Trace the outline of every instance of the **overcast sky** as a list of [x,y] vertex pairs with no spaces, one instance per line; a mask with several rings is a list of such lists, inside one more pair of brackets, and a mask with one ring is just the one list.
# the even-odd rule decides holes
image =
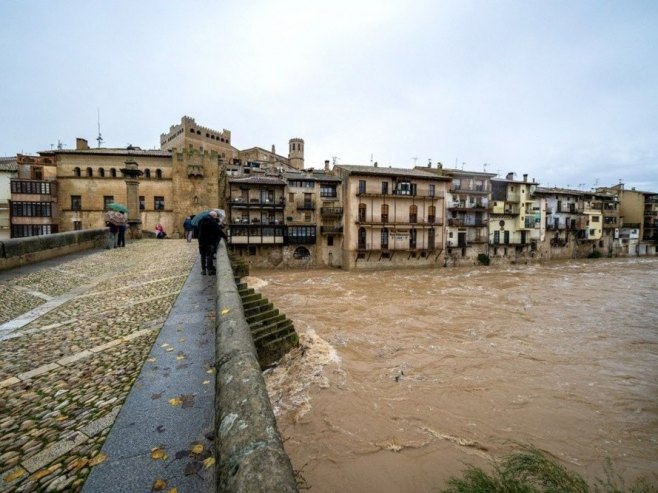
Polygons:
[[408,0],[247,0],[223,1],[1,0],[0,156],[48,150],[59,142],[72,149],[78,136],[96,146],[99,113],[104,146],[158,148],[160,135],[187,114],[206,127],[231,130],[233,145],[242,149],[259,146],[287,155],[289,137],[304,138],[306,167],[321,167],[326,158],[338,163],[406,167],[442,162],[444,166],[498,173],[526,173],[544,185],[586,189],[623,182],[629,187],[658,192],[658,1]]

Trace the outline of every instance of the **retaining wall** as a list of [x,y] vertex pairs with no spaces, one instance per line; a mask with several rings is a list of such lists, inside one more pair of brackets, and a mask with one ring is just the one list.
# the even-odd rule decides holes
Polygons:
[[217,492],[264,492],[298,492],[291,463],[283,447],[265,385],[249,326],[244,315],[241,298],[234,280],[225,242],[221,241],[217,253],[217,306],[216,365],[215,432],[218,456],[216,462]]
[[70,254],[78,251],[101,247],[107,242],[107,229],[89,229],[22,238],[9,239],[0,241],[0,271],[22,266],[56,257]]

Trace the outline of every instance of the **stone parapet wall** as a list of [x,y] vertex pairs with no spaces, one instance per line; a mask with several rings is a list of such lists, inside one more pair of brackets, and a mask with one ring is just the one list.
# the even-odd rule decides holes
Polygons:
[[107,229],[89,229],[84,230],[21,238],[9,239],[0,242],[0,271],[22,266],[88,249],[102,247],[107,241]]
[[245,318],[240,295],[234,279],[225,243],[221,241],[217,254],[217,298],[216,377],[215,420],[218,459],[216,463],[217,492],[298,492],[291,463],[284,449],[261,371],[249,326]]

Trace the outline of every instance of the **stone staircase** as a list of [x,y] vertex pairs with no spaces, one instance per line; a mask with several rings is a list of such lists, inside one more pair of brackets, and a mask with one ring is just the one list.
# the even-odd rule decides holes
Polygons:
[[250,327],[254,343],[257,349],[259,362],[263,369],[272,365],[293,348],[299,344],[299,339],[292,322],[283,314],[278,311],[268,299],[264,297],[254,289],[249,287],[236,276],[236,285],[242,300],[245,318]]

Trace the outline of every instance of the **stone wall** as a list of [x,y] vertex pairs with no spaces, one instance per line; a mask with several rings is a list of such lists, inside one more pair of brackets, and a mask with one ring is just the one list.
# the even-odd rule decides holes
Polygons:
[[235,282],[225,243],[221,241],[217,254],[217,295],[216,380],[215,418],[217,445],[217,492],[297,492],[297,487],[291,463],[283,447],[262,375],[251,333],[243,312],[242,301]]
[[23,238],[8,239],[0,242],[0,270],[5,270],[45,260],[56,257],[70,254],[75,252],[104,246],[107,241],[107,229],[89,229],[84,230]]

